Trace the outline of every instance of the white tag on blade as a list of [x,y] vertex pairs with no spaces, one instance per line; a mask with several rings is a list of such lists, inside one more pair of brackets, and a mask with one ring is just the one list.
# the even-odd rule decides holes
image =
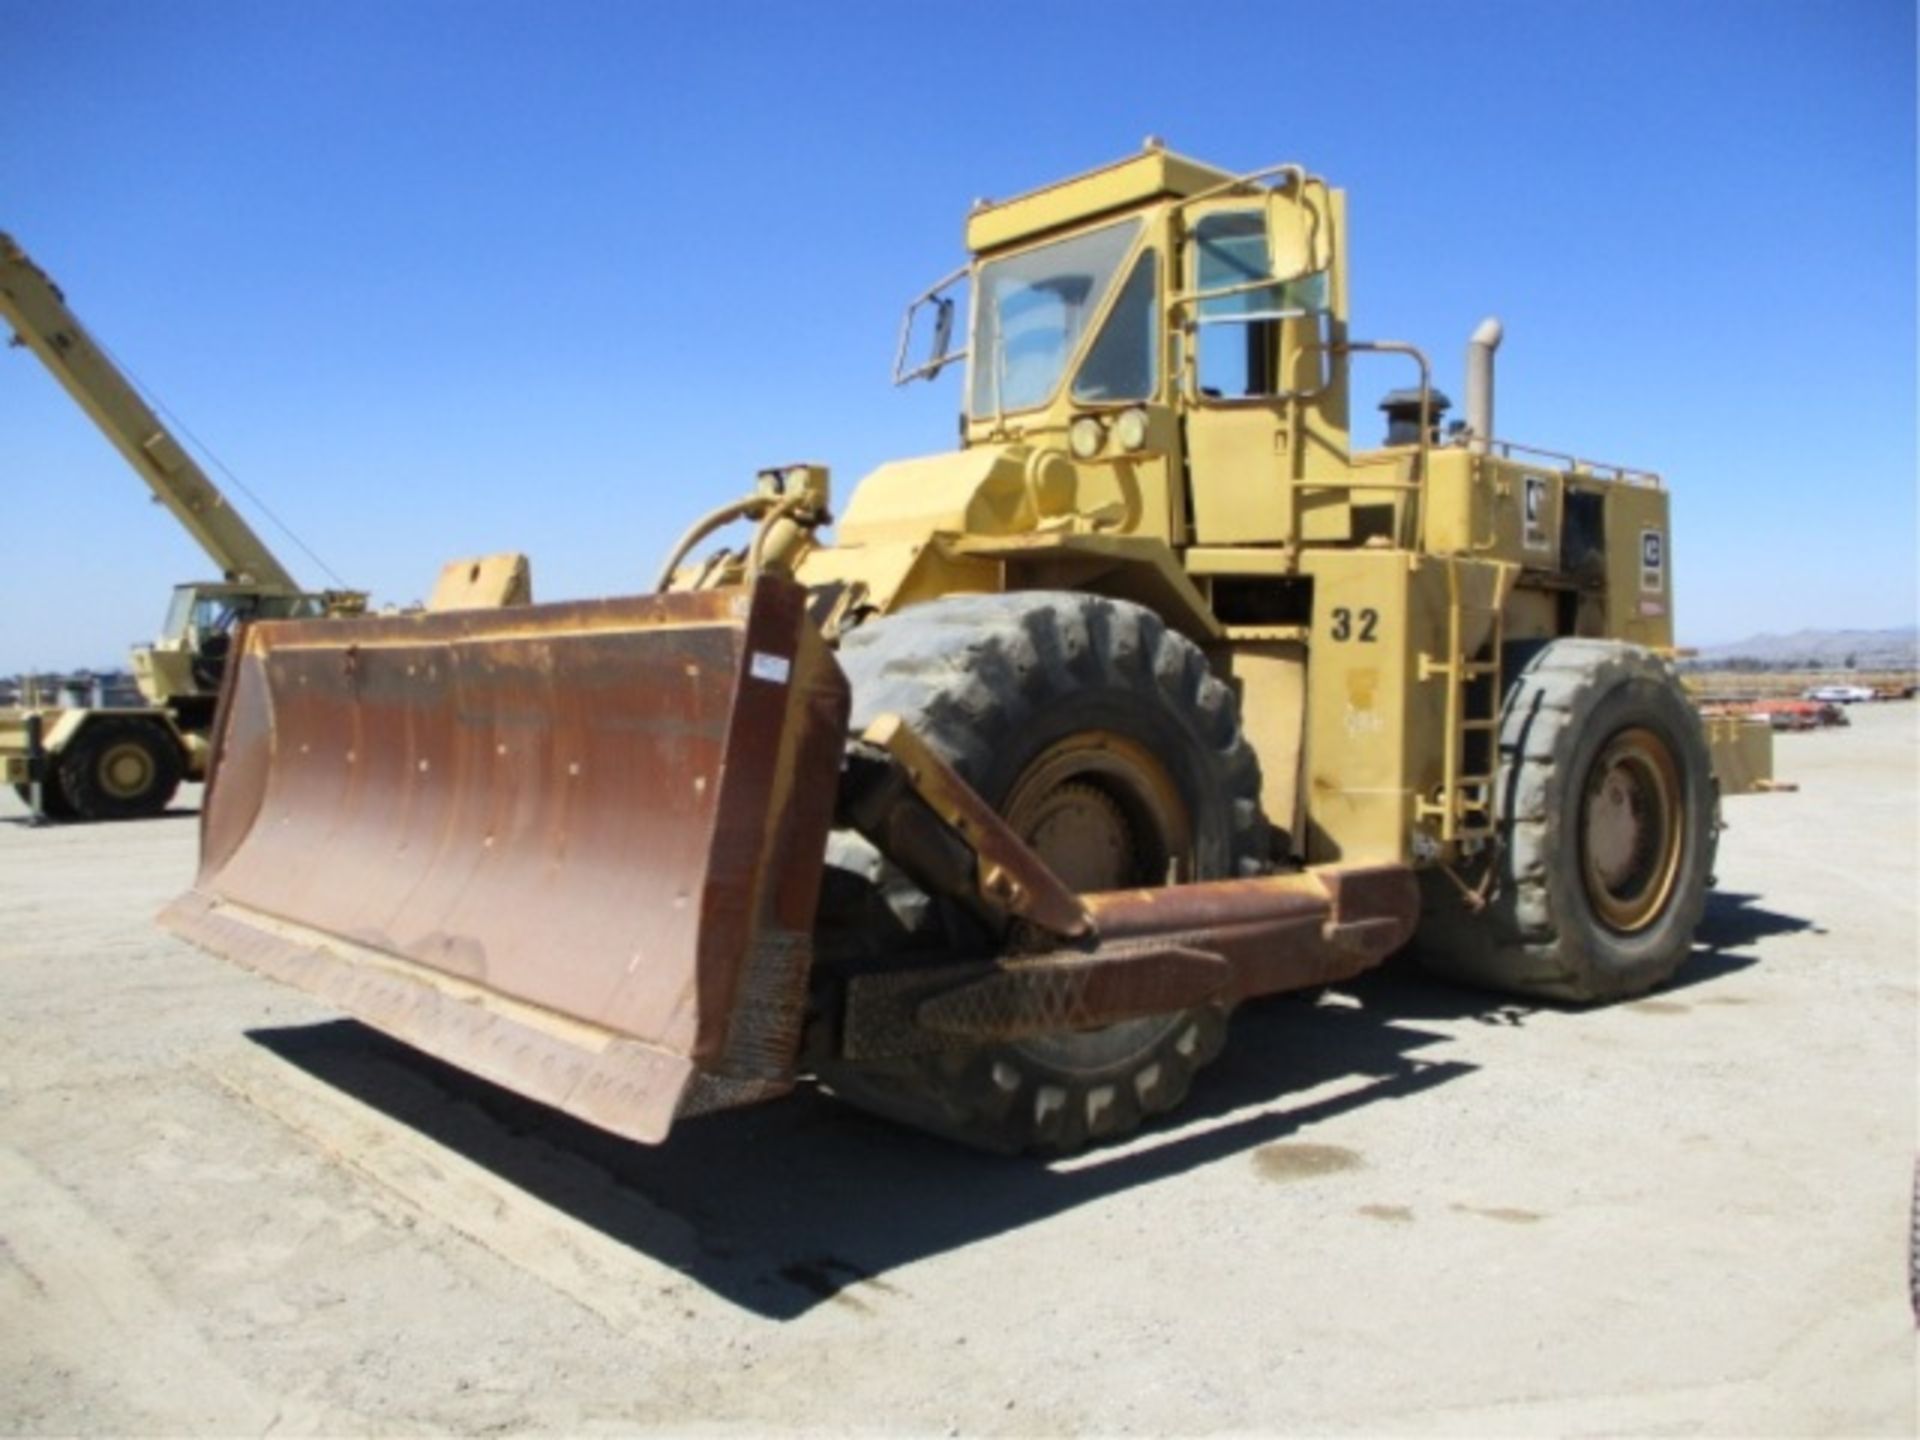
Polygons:
[[788,658],[764,652],[752,652],[750,660],[750,674],[753,678],[777,684],[785,684],[790,676],[791,662]]

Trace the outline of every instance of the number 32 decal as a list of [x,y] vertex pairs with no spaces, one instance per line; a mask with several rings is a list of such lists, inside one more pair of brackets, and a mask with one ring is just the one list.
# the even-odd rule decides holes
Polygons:
[[1356,640],[1361,643],[1374,643],[1377,639],[1378,611],[1372,608],[1361,609],[1357,613],[1346,607],[1337,607],[1332,610],[1330,638],[1338,643]]

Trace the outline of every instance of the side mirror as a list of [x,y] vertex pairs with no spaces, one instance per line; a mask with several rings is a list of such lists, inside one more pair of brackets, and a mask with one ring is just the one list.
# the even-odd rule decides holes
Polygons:
[[[965,279],[968,271],[963,266],[911,301],[903,318],[894,365],[894,382],[897,386],[918,378],[932,379],[952,362],[964,358],[965,351],[954,352],[952,345],[957,305],[954,296],[946,292]],[[924,327],[927,333],[925,358],[915,364],[909,357],[917,348],[917,334]]]
[[1270,275],[1277,283],[1291,281],[1323,268],[1317,257],[1318,218],[1295,189],[1271,189],[1266,196],[1266,221]]
[[935,317],[927,361],[929,367],[938,368],[945,364],[949,356],[955,313],[955,306],[952,297],[942,296],[935,300]]

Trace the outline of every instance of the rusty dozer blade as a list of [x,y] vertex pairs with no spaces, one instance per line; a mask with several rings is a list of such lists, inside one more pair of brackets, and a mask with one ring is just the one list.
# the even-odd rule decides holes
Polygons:
[[217,719],[195,887],[164,911],[161,923],[200,946],[300,988],[428,1053],[621,1135],[658,1142],[678,1114],[770,1096],[790,1088],[805,1005],[812,929],[849,708],[846,681],[807,616],[804,590],[771,576],[741,589],[475,611],[263,624],[245,633]]

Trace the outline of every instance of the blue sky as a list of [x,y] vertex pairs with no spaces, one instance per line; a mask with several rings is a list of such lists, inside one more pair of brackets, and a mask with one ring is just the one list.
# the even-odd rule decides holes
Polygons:
[[[901,305],[961,258],[961,221],[973,196],[1007,195],[1133,151],[1145,134],[1231,169],[1295,158],[1350,190],[1354,332],[1421,343],[1457,398],[1463,340],[1483,313],[1505,318],[1498,428],[1512,438],[1660,469],[1673,487],[1680,638],[1694,644],[1805,626],[1909,624],[1915,613],[1915,32],[1913,7],[1890,0],[1728,4],[1018,5],[409,3],[239,4],[0,0],[9,81],[0,92],[0,219],[63,285],[88,325],[346,580],[402,603],[423,595],[445,557],[524,548],[545,598],[635,590],[692,513],[742,491],[761,464],[826,460],[841,494],[879,461],[952,445],[958,380],[894,392],[886,376]],[[0,669],[112,663],[159,624],[169,586],[211,568],[29,355],[0,353]],[[264,522],[263,530],[303,580],[327,578]],[[1402,379],[1386,370],[1361,373],[1358,406]]]

